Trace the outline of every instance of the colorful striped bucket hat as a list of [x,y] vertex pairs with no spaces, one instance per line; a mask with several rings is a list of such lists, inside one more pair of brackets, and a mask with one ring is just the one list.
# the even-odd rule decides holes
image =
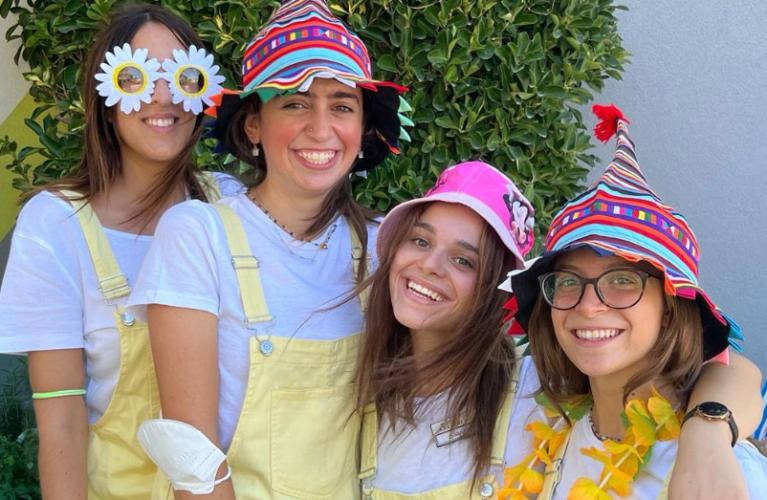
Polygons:
[[206,114],[215,118],[213,133],[227,149],[226,132],[233,115],[241,105],[241,100],[256,92],[263,104],[275,96],[308,90],[315,78],[331,78],[350,86],[362,88],[365,111],[375,131],[375,138],[363,142],[364,157],[356,162],[354,170],[367,170],[377,165],[390,153],[399,154],[399,140],[410,140],[403,127],[414,125],[403,113],[412,109],[400,95],[407,91],[406,87],[390,82],[372,79],[370,56],[362,40],[332,13],[323,0],[291,0],[283,3],[247,46],[242,63],[242,91],[226,90],[213,97],[214,105],[206,110]]
[[509,279],[500,287],[514,292],[514,297],[507,306],[513,312],[517,329],[525,330],[534,305],[539,294],[538,275],[551,271],[559,254],[582,247],[589,247],[603,255],[615,255],[633,262],[645,261],[663,273],[665,294],[696,301],[700,311],[704,332],[704,354],[707,359],[718,355],[731,343],[738,348],[736,340],[743,340],[738,325],[719,310],[698,283],[700,248],[696,238],[684,217],[662,201],[648,185],[636,159],[635,147],[628,134],[628,121],[617,107],[596,105],[592,108],[600,121],[595,128],[596,137],[605,142],[617,133],[617,149],[613,160],[599,179],[589,189],[566,204],[553,219],[545,239],[545,254],[528,262],[523,270],[509,272]]

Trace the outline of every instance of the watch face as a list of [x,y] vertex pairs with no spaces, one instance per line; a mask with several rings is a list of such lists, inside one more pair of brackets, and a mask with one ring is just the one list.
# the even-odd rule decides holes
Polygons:
[[729,411],[726,406],[720,403],[714,402],[705,402],[698,405],[698,411],[702,414],[714,418],[721,418],[727,415]]

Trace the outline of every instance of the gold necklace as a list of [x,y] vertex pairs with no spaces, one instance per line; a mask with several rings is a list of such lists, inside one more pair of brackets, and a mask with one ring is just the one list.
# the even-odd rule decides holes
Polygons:
[[337,223],[333,223],[323,241],[318,243],[313,241],[297,237],[294,232],[287,228],[284,224],[280,223],[260,201],[256,197],[254,193],[248,193],[248,198],[255,203],[258,208],[275,224],[295,240],[311,244],[322,250],[328,250],[328,243],[337,228]]

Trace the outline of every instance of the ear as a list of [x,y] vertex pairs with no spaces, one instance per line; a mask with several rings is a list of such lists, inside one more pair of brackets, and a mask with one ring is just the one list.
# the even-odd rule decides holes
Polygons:
[[669,305],[668,304],[664,304],[664,309],[663,314],[661,320],[661,326],[664,330],[665,329],[667,328],[670,322],[671,316],[671,310]]
[[257,111],[248,115],[245,119],[244,126],[244,130],[248,138],[252,144],[258,144],[261,142],[260,139],[261,134],[260,129],[260,115]]

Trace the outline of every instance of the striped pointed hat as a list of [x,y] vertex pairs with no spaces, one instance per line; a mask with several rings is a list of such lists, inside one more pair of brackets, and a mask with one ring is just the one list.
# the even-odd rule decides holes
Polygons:
[[400,95],[408,89],[393,82],[372,79],[370,56],[362,40],[331,12],[323,0],[290,0],[283,3],[246,47],[242,64],[242,91],[225,90],[213,98],[215,105],[206,110],[206,114],[214,117],[213,133],[227,148],[226,131],[235,112],[241,105],[241,100],[256,92],[263,104],[278,95],[307,91],[315,78],[330,78],[352,87],[362,88],[366,116],[370,117],[375,133],[372,139],[363,142],[364,158],[357,161],[353,170],[367,170],[381,162],[389,152],[399,154],[399,140],[410,140],[403,126],[414,125],[403,113],[412,109]]
[[526,329],[533,306],[539,294],[538,276],[551,270],[559,254],[585,246],[603,255],[615,255],[633,262],[645,261],[663,273],[665,294],[696,301],[700,310],[704,333],[704,351],[706,359],[721,353],[728,345],[728,339],[737,347],[736,340],[742,339],[738,325],[721,312],[698,283],[700,252],[698,241],[682,214],[662,202],[656,193],[649,187],[636,159],[635,146],[628,134],[628,121],[617,107],[596,105],[592,108],[600,120],[595,129],[595,136],[604,142],[617,134],[617,149],[613,160],[602,175],[589,189],[566,204],[553,219],[545,240],[545,252],[543,256],[529,262],[524,270],[511,272],[505,286],[513,290],[514,297],[508,307],[514,311],[518,327]]

